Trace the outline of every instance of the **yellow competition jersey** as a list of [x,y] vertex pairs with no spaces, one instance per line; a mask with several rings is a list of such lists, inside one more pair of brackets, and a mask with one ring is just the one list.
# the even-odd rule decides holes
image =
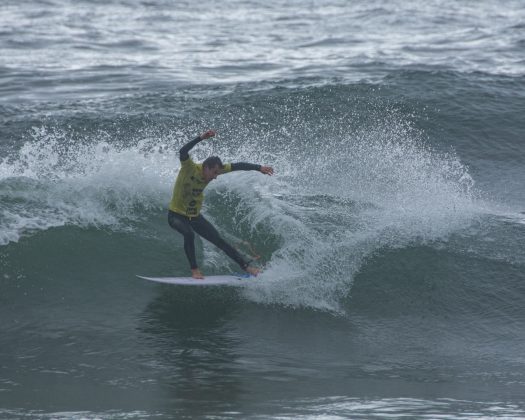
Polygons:
[[[171,201],[169,205],[170,210],[187,217],[195,217],[199,215],[204,197],[203,192],[208,183],[203,179],[203,167],[202,163],[197,164],[191,158],[181,161],[181,168],[176,180]],[[224,165],[222,173],[231,172],[231,164],[229,163]]]

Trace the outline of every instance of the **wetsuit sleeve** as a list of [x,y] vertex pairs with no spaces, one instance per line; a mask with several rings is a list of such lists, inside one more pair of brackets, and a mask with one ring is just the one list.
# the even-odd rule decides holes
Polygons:
[[199,136],[185,145],[179,150],[180,158],[180,160],[183,161],[187,160],[189,157],[189,151],[197,144],[202,140],[200,136]]
[[236,163],[231,163],[231,171],[235,171],[240,170],[248,171],[252,170],[256,171],[260,171],[261,167],[261,165],[249,163],[242,162],[238,162]]

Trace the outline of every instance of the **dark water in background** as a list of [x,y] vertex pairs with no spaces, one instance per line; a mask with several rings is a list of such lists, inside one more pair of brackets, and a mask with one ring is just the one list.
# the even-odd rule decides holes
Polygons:
[[[382,418],[525,418],[525,189],[525,29],[524,2],[354,2],[244,1],[212,2],[130,1],[49,1],[2,2],[0,17],[0,418],[171,418],[175,417]],[[184,289],[144,283],[134,275],[187,275],[181,240],[167,225],[165,213],[178,168],[177,149],[189,139],[213,126],[220,134],[192,151],[196,160],[217,153],[225,160],[272,164],[277,172],[273,179],[252,172],[226,175],[208,186],[205,213],[232,244],[247,239],[262,257],[266,272],[247,289]],[[198,251],[205,273],[223,273],[237,268],[213,247],[199,242]]]

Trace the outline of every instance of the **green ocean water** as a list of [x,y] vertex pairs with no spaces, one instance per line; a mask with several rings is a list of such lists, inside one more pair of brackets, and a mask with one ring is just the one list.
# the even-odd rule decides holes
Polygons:
[[[450,13],[437,13],[448,33],[433,19],[441,4],[429,3],[415,12],[402,5],[394,14],[387,3],[346,5],[335,1],[317,5],[226,3],[214,31],[200,31],[187,22],[215,16],[205,7],[156,2],[32,2],[2,5],[0,44],[5,52],[0,67],[0,418],[410,418],[520,418],[524,416],[525,236],[523,146],[525,132],[523,60],[519,3],[508,2],[506,10],[482,1],[479,16],[471,4],[452,6],[463,22]],[[184,288],[146,283],[135,275],[182,276],[189,274],[181,237],[167,225],[167,206],[179,168],[178,149],[209,127],[219,134],[191,151],[195,161],[217,154],[227,162],[246,161],[274,166],[274,178],[251,172],[226,174],[207,186],[204,213],[226,239],[246,254],[258,254],[263,273],[246,288]],[[197,254],[204,274],[224,274],[239,268],[211,244],[197,241]],[[383,24],[392,36],[374,30],[364,38],[357,29],[367,22]],[[472,54],[471,45],[483,45],[483,52]]]

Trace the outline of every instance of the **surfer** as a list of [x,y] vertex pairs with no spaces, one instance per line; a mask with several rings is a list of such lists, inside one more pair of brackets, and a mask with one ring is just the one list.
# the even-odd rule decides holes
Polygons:
[[196,261],[194,240],[195,232],[222,250],[244,270],[252,275],[256,275],[260,272],[256,267],[250,266],[248,261],[243,258],[240,253],[223,239],[213,225],[203,217],[200,212],[204,196],[203,191],[208,184],[222,174],[239,170],[255,170],[267,175],[273,175],[273,168],[244,162],[223,164],[218,156],[210,156],[201,163],[195,163],[189,155],[189,151],[200,142],[215,136],[215,131],[209,130],[183,146],[179,151],[180,155],[181,167],[174,186],[172,199],[169,205],[168,220],[171,227],[183,235],[184,239],[184,250],[189,262],[193,278],[204,279],[203,275],[199,269]]

